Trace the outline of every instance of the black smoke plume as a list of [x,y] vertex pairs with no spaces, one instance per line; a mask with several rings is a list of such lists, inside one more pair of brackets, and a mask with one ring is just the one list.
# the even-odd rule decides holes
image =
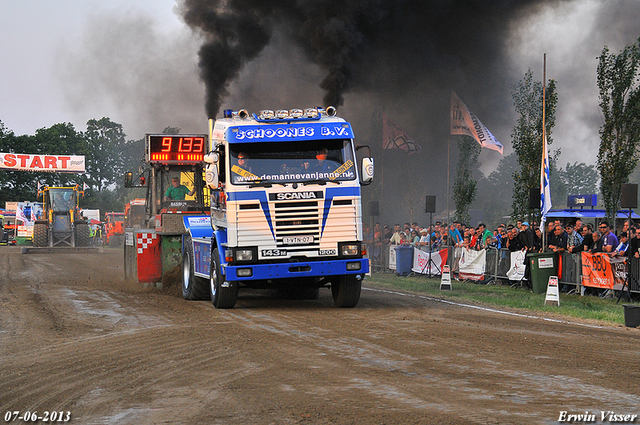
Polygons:
[[[269,43],[275,30],[285,34],[290,42],[302,47],[308,58],[323,70],[324,78],[318,83],[325,93],[325,105],[343,106],[345,94],[355,90],[372,90],[388,95],[401,94],[415,88],[415,83],[427,81],[434,86],[463,86],[472,79],[485,90],[499,84],[503,63],[503,49],[511,25],[520,18],[531,13],[548,0],[447,0],[434,1],[416,0],[282,0],[275,2],[260,0],[183,0],[180,10],[187,24],[202,33],[205,40],[199,52],[201,76],[206,86],[206,112],[211,118],[216,116],[226,95],[229,84],[236,78],[246,63],[256,58]],[[286,50],[282,58],[282,67],[287,66]]]

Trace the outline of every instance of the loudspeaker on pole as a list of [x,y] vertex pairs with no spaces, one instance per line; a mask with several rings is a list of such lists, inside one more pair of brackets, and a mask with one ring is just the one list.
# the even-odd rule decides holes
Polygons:
[[436,196],[426,196],[425,205],[425,213],[435,213],[436,211]]
[[638,184],[622,184],[621,197],[621,208],[637,208],[638,200]]
[[531,187],[529,191],[529,208],[532,209],[539,209],[541,206],[541,200],[540,187]]

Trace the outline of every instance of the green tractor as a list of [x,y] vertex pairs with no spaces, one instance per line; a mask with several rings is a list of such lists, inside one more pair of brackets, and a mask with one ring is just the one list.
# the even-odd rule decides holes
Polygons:
[[78,187],[45,187],[38,193],[43,195],[43,218],[35,221],[33,236],[33,247],[88,247],[91,241],[88,221],[80,215],[78,204],[80,194],[85,195]]

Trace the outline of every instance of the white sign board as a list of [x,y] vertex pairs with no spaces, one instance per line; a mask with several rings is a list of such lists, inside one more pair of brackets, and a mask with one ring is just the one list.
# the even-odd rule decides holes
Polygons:
[[16,153],[4,153],[0,152],[0,169],[24,171],[53,172],[85,173],[85,156],[63,155],[20,154]]

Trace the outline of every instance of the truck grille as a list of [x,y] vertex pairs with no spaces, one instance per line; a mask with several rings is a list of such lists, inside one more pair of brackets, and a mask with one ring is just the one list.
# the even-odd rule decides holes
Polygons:
[[[321,218],[320,219],[318,201],[288,201],[274,203],[274,215],[276,243],[277,247],[286,247],[290,250],[295,249],[296,244],[290,242],[297,237],[313,237],[313,242],[310,243],[298,244],[306,248],[319,246]],[[283,241],[288,238],[289,244]]]

